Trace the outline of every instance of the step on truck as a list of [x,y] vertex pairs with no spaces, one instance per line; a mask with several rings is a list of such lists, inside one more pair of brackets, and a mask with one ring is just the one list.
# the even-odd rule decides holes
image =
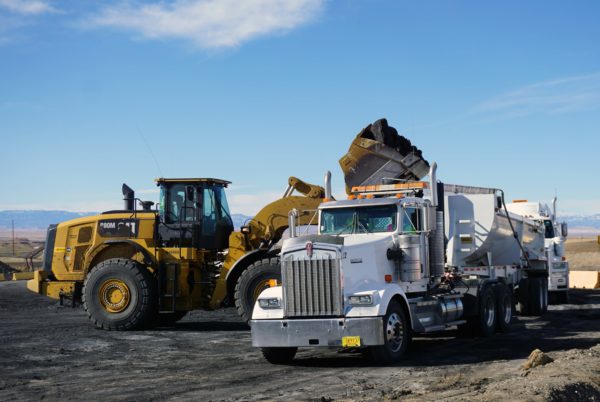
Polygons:
[[[507,211],[503,192],[497,189],[445,184],[436,181],[436,163],[429,169],[429,181],[392,181],[378,185],[359,185],[350,187],[348,200],[323,202],[318,209],[318,231],[317,235],[295,236],[295,209],[290,212],[290,238],[283,242],[281,258],[282,285],[268,288],[259,295],[253,311],[251,326],[253,346],[261,348],[264,356],[270,363],[286,363],[293,359],[299,347],[362,348],[380,363],[387,364],[399,361],[409,346],[413,334],[441,331],[458,327],[459,331],[486,336],[509,330],[517,302],[522,314],[542,315],[547,307],[547,258],[544,245],[544,228],[542,223]],[[326,199],[331,199],[330,184],[326,182]]]

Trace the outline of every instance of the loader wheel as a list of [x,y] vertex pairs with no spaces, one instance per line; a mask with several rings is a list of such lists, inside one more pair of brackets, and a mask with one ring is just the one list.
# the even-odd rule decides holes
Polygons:
[[234,293],[235,303],[238,313],[244,322],[249,322],[252,317],[252,312],[256,301],[261,292],[271,286],[275,280],[277,284],[281,284],[281,271],[279,258],[262,259],[249,266],[241,275],[236,284]]
[[500,283],[495,286],[496,302],[496,306],[497,328],[498,332],[508,332],[512,321],[513,313],[513,295],[511,289],[504,284]]
[[85,279],[83,291],[83,302],[86,312],[97,328],[112,330],[128,330],[140,328],[151,324],[155,316],[157,302],[155,281],[149,272],[140,264],[131,260],[117,258],[104,261],[95,266]]
[[493,286],[487,286],[481,291],[479,303],[479,313],[477,322],[479,334],[484,337],[489,337],[495,333],[496,325],[496,315],[497,309],[496,304],[496,297]]
[[262,353],[265,359],[269,362],[273,364],[283,364],[290,363],[294,358],[297,352],[297,347],[267,347],[262,349]]
[[370,354],[373,360],[377,363],[386,365],[396,363],[400,361],[407,349],[411,339],[411,328],[405,312],[401,305],[395,301],[391,301],[388,307],[386,314],[383,318],[384,344],[380,346],[374,346],[369,348]]

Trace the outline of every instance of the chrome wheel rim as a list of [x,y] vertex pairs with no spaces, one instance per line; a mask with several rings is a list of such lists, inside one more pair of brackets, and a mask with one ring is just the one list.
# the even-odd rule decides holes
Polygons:
[[510,323],[512,316],[512,303],[510,297],[507,295],[504,299],[504,320],[506,324]]
[[485,305],[484,312],[484,319],[487,327],[492,327],[494,324],[495,319],[494,302],[492,298],[488,298]]
[[403,325],[402,321],[400,317],[397,313],[392,313],[388,318],[386,325],[386,332],[387,342],[392,352],[397,352],[401,349],[403,342]]

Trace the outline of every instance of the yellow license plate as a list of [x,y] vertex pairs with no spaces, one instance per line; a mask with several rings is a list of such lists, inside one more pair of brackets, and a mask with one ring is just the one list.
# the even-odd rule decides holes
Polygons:
[[342,337],[342,347],[360,347],[361,343],[360,336],[345,336],[347,337]]

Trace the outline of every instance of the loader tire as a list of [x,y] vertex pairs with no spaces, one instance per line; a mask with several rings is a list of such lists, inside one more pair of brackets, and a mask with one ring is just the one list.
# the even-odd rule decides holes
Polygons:
[[278,284],[281,283],[281,271],[279,258],[275,257],[258,261],[248,267],[240,276],[236,284],[234,296],[236,306],[238,313],[244,322],[248,323],[251,319],[254,305],[260,293],[270,286],[269,281],[276,280]]
[[109,330],[130,330],[152,325],[156,316],[157,304],[157,293],[155,280],[145,267],[133,260],[115,258],[104,261],[95,266],[85,278],[83,290],[83,301],[84,307],[89,317],[97,328]]
[[368,349],[372,358],[376,363],[386,365],[392,364],[400,362],[407,349],[410,342],[412,333],[409,320],[402,306],[397,301],[391,301],[389,305],[386,313],[383,319],[383,334],[384,344],[380,346],[373,346]]
[[496,312],[497,328],[498,332],[504,333],[509,331],[512,321],[514,310],[513,296],[511,288],[502,283],[498,283],[494,288],[496,297]]

